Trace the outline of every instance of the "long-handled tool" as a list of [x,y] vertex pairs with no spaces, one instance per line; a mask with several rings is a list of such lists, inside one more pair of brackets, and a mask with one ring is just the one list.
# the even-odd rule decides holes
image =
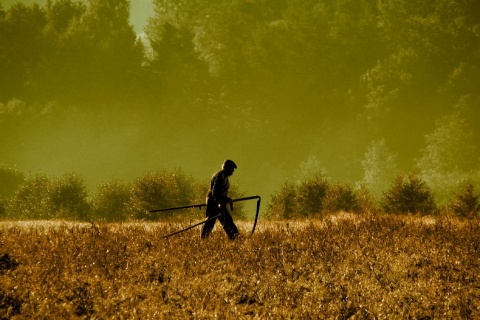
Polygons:
[[[253,234],[255,230],[258,219],[261,201],[261,196],[251,196],[249,197],[239,198],[231,200],[234,202],[250,200],[257,199],[256,213],[254,223],[251,234]],[[175,207],[150,210],[149,212],[152,213],[166,211],[185,209],[192,208],[198,208],[200,209],[207,205],[204,203],[200,204],[191,205]],[[215,216],[198,223],[189,227],[165,236],[162,238],[167,238],[174,235],[178,234],[193,228],[203,224],[209,221],[218,218],[222,214]]]

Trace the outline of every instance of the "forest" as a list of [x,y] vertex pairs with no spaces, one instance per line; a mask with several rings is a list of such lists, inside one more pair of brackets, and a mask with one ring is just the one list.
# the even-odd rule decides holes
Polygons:
[[467,181],[478,189],[480,185],[480,87],[480,2],[473,0],[404,1],[400,0],[249,0],[205,1],[152,0],[154,9],[142,33],[137,35],[130,21],[130,4],[128,0],[48,1],[43,3],[0,5],[0,163],[27,173],[57,175],[73,171],[81,175],[91,189],[113,177],[132,179],[150,171],[179,168],[204,182],[226,158],[233,158],[240,167],[234,178],[243,192],[269,197],[286,182],[296,184],[319,173],[333,183],[348,182],[354,187],[367,186],[375,196],[381,197],[399,174],[416,174],[431,187],[438,204],[452,201],[454,191]]

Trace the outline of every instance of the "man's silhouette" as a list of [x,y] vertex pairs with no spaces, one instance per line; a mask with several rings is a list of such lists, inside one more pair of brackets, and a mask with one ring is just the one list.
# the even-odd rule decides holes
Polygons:
[[[214,174],[211,179],[209,192],[207,196],[206,219],[214,217],[220,214],[218,218],[228,236],[232,240],[238,236],[238,230],[227,208],[227,203],[233,211],[233,204],[232,199],[228,197],[228,191],[230,186],[228,178],[232,175],[237,166],[232,160],[227,160],[222,164],[222,169]],[[201,237],[204,238],[208,237],[213,229],[217,219],[213,219],[208,221],[203,225],[202,230]]]

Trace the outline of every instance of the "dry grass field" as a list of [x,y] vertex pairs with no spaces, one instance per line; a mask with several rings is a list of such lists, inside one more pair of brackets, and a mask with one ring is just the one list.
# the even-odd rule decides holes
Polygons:
[[164,240],[161,236],[186,226],[179,224],[157,223],[87,224],[60,222],[0,222],[0,319],[248,319],[252,318],[269,319],[480,319],[480,220],[383,215],[374,216],[339,214],[316,220],[296,222],[290,221],[260,222],[254,235],[248,236],[251,225],[242,223],[243,237],[230,242],[218,225],[211,238],[201,241],[198,228]]

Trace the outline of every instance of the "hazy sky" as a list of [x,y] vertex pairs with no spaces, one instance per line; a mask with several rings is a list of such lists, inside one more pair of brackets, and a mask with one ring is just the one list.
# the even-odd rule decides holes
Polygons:
[[[142,33],[145,24],[149,16],[153,14],[153,6],[152,1],[148,0],[131,0],[131,22],[134,27],[137,34]],[[35,3],[40,3],[38,4],[43,5],[48,1],[46,0],[0,0],[0,1],[5,9],[14,3],[20,2],[28,4]]]

